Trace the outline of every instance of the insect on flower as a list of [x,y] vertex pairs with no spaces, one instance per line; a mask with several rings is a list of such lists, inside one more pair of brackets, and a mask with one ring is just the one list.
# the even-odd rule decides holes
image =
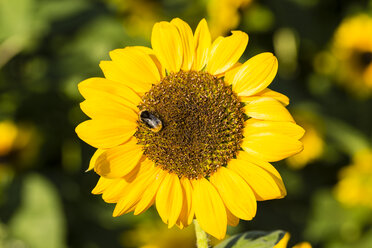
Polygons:
[[150,128],[151,131],[155,132],[155,133],[160,131],[162,128],[163,127],[162,122],[159,118],[150,112],[146,110],[142,110],[141,112],[140,110],[139,117],[140,121],[142,121],[146,126]]

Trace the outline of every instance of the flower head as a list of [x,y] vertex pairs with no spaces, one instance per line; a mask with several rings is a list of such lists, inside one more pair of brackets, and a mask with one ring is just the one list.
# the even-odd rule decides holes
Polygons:
[[370,96],[372,92],[372,18],[365,14],[360,14],[344,20],[337,29],[334,35],[330,53],[323,53],[317,57],[319,61],[323,61],[323,67],[331,67],[328,69],[320,69],[326,71],[326,73],[330,73],[344,86],[358,96]]
[[233,31],[231,36],[218,38],[212,43],[207,23],[203,19],[193,33],[188,24],[177,18],[169,22],[159,22],[154,25],[151,39],[152,49],[144,47],[128,47],[110,52],[111,61],[102,61],[100,65],[106,78],[90,78],[79,84],[79,89],[85,100],[80,107],[91,119],[80,124],[76,129],[78,136],[87,143],[97,148],[89,167],[101,176],[92,193],[101,195],[106,202],[117,203],[113,215],[117,216],[130,212],[136,215],[145,211],[154,204],[162,220],[170,227],[176,225],[181,228],[189,225],[195,217],[205,231],[220,239],[225,236],[227,224],[237,226],[239,219],[250,220],[256,215],[257,201],[281,198],[287,193],[279,173],[269,162],[278,161],[301,151],[302,145],[299,140],[305,131],[297,125],[285,107],[288,103],[288,97],[267,88],[277,73],[277,59],[270,53],[261,53],[242,64],[238,62],[246,47],[249,37],[242,31]]
[[355,154],[352,164],[342,169],[339,174],[340,180],[335,188],[335,193],[338,200],[347,206],[363,206],[367,207],[372,208],[372,201],[371,197],[366,197],[372,195],[372,150],[364,150]]

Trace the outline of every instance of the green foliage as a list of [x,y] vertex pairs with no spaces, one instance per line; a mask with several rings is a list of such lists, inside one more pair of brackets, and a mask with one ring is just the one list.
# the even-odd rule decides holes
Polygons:
[[361,207],[345,207],[339,204],[330,191],[326,190],[323,190],[316,193],[313,200],[312,207],[313,211],[306,232],[306,237],[314,242],[320,242],[322,241],[328,243],[327,247],[346,247],[365,248],[370,247],[372,241],[367,233],[363,235],[363,228],[372,222],[372,214],[369,209]]
[[9,223],[9,233],[13,238],[22,240],[28,247],[43,248],[61,248],[66,247],[65,240],[65,222],[61,207],[61,203],[56,190],[52,184],[48,180],[37,174],[33,174],[26,177],[23,183],[21,198],[21,204],[13,216]]
[[214,248],[273,248],[284,236],[286,232],[278,230],[278,231],[267,232],[261,231],[251,231],[240,234],[235,235],[225,240],[216,246]]

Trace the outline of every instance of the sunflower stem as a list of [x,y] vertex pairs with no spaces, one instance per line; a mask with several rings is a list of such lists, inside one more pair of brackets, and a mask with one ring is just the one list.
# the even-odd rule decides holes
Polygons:
[[199,248],[207,248],[209,247],[208,242],[209,241],[207,233],[202,229],[196,219],[194,219],[194,223],[196,236],[197,246]]

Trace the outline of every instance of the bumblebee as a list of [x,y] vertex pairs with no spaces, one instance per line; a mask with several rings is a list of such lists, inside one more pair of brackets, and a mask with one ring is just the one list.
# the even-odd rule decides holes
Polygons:
[[155,133],[160,131],[162,128],[163,127],[162,122],[158,117],[146,110],[142,110],[141,112],[140,110],[139,117],[140,121],[144,123],[147,127],[149,127],[151,131],[155,132]]

